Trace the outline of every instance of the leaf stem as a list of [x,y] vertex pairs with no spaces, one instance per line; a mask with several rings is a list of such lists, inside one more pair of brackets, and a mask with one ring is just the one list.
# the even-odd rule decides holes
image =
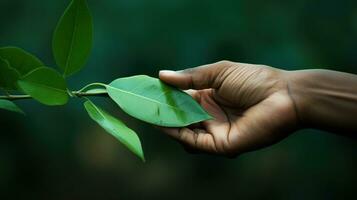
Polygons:
[[0,99],[13,100],[29,99],[33,98],[29,95],[7,95],[5,96],[0,96]]
[[[82,97],[93,96],[106,97],[108,96],[107,92],[100,91],[98,92],[92,92],[86,93],[88,92],[81,92],[80,90],[78,91],[71,91],[71,94],[73,94],[73,97]],[[11,101],[16,100],[32,99],[33,98],[29,95],[2,95],[1,97],[0,95],[0,99],[11,100]]]
[[94,86],[98,86],[106,88],[106,85],[102,83],[92,83],[90,84],[89,84],[83,87],[82,89],[78,90],[78,92],[82,92],[88,89],[89,88],[93,87]]

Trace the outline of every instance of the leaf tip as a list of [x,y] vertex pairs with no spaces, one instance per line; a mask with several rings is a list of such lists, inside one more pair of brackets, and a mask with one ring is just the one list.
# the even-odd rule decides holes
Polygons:
[[141,161],[144,163],[146,163],[146,160],[143,154],[142,156],[140,156]]
[[26,113],[22,110],[21,109],[17,112],[20,114],[24,116],[26,116]]
[[206,121],[207,120],[212,120],[216,119],[212,116],[208,114],[207,117]]

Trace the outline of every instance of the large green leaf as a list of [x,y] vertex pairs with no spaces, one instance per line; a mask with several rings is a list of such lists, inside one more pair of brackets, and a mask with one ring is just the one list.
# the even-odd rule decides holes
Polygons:
[[11,68],[7,60],[0,58],[0,88],[2,88],[8,90],[13,90],[17,89],[17,80],[19,79],[20,75],[18,71],[13,68]]
[[0,58],[1,58],[8,61],[10,67],[16,70],[22,76],[37,68],[44,66],[42,62],[37,58],[33,55],[19,48],[15,47],[3,47],[1,48],[0,49]]
[[134,117],[149,123],[161,126],[174,127],[180,127],[206,120],[211,119],[211,118],[201,106],[189,95],[179,90],[165,84],[158,79],[143,75],[117,79],[108,85],[107,86],[107,90],[109,95],[125,112]]
[[54,33],[53,40],[53,51],[55,59],[57,64],[64,72],[64,76],[68,76],[78,71],[82,68],[86,61],[89,55],[92,45],[92,31],[93,27],[92,23],[92,19],[86,0],[72,0],[70,4],[64,13],[60,20]]
[[98,124],[122,143],[131,151],[139,157],[144,161],[145,161],[143,152],[140,140],[135,132],[129,128],[122,122],[99,108],[92,103],[92,102],[88,100],[84,104],[85,107],[88,113],[92,119],[98,123]]
[[19,87],[26,93],[33,97],[33,98],[46,105],[62,105],[68,102],[68,96],[66,83],[63,77],[59,73],[52,69],[47,67],[43,67],[34,70],[23,77],[18,82]]
[[25,113],[15,104],[11,101],[2,99],[0,99],[0,109],[4,109],[10,111],[11,111],[23,114]]

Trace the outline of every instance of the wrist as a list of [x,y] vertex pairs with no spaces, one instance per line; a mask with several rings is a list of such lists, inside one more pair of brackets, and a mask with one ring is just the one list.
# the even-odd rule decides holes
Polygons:
[[294,71],[286,72],[286,79],[289,95],[295,105],[299,126],[307,128],[315,128],[334,132],[338,132],[342,131],[346,132],[355,131],[356,127],[355,122],[357,111],[357,77],[354,75],[340,72],[325,70],[301,70],[299,71]]
[[312,101],[311,96],[307,93],[309,93],[309,89],[307,86],[307,80],[309,80],[313,79],[309,70],[302,70],[298,71],[286,71],[285,74],[285,78],[287,86],[288,93],[290,98],[293,103],[297,119],[297,122],[298,126],[305,128],[305,127],[309,127],[309,124],[306,119],[307,112],[309,112],[309,107],[312,103]]

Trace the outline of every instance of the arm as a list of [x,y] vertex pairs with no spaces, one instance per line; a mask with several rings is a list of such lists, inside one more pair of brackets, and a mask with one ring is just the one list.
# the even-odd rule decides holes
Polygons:
[[343,131],[340,133],[357,133],[357,76],[350,74],[325,70],[318,70],[286,71],[266,66],[223,61],[177,72],[169,71],[161,71],[159,75],[161,80],[182,89],[191,89],[187,92],[200,103],[215,119],[207,121],[189,127],[177,128],[163,128],[164,132],[176,139],[189,149],[201,152],[231,156],[268,146],[280,141],[297,130],[304,128],[316,128],[329,131]]
[[286,76],[289,87],[291,97],[296,105],[297,112],[300,122],[299,122],[303,127],[314,128],[334,132],[340,132],[346,134],[357,134],[357,76],[352,74],[326,70],[302,70],[300,71],[296,71],[288,72]]

